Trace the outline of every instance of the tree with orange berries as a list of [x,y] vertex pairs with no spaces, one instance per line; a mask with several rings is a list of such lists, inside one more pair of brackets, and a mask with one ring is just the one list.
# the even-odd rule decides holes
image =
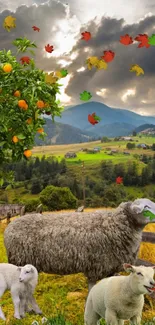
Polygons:
[[[27,159],[33,155],[31,151],[34,145],[35,137],[37,133],[40,133],[40,138],[45,136],[43,125],[46,123],[43,118],[43,114],[51,115],[53,122],[55,116],[60,116],[63,108],[59,106],[59,101],[56,100],[56,94],[59,93],[59,85],[57,82],[51,83],[47,81],[47,74],[43,71],[37,68],[35,65],[34,59],[29,58],[29,60],[23,59],[29,57],[22,57],[18,62],[15,56],[10,51],[2,50],[0,53],[0,186],[3,186],[3,168],[4,164],[11,160],[14,161],[20,161],[22,158]],[[15,39],[13,43],[17,48],[17,53],[32,51],[31,48],[36,48],[35,43],[30,41],[25,38]]]

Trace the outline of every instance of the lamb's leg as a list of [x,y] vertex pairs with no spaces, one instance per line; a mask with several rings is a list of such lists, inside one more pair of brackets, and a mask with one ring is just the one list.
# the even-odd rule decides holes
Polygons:
[[20,300],[20,315],[23,319],[25,316],[26,306],[27,300],[26,299],[22,297]]
[[40,314],[41,316],[42,312],[39,307],[33,295],[32,294],[29,298],[29,302],[32,306],[33,311],[37,314]]
[[[7,288],[5,282],[5,281],[2,275],[0,275],[0,299],[2,297]],[[1,308],[1,305],[0,308],[0,318],[4,320],[6,320],[5,316]]]
[[106,309],[105,315],[105,319],[106,325],[119,325],[119,322],[115,313],[111,310],[110,309]]
[[133,325],[140,325],[141,323],[141,315],[137,315],[133,317],[130,319],[130,324]]
[[124,320],[119,319],[118,321],[118,325],[124,325]]
[[89,293],[92,288],[96,283],[97,282],[93,282],[88,280],[88,291]]
[[85,307],[84,318],[84,324],[87,325],[96,325],[100,323],[98,322],[101,317],[94,311],[93,306],[92,300],[91,297],[88,297]]
[[18,293],[17,295],[17,291],[15,287],[12,287],[11,290],[11,294],[14,306],[14,317],[18,319],[21,319],[20,314],[20,299]]

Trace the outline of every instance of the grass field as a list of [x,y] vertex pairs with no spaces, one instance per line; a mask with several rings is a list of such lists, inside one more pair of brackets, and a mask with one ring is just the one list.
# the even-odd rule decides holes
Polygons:
[[[74,325],[83,325],[83,317],[85,300],[87,295],[87,285],[86,278],[81,274],[72,275],[66,276],[50,275],[42,273],[39,276],[39,283],[36,290],[35,295],[37,301],[39,305],[43,312],[43,316],[28,315],[27,313],[25,320],[18,321],[13,318],[13,306],[9,291],[5,293],[2,299],[2,307],[5,314],[7,318],[6,325],[30,325],[35,319],[41,322],[42,316],[51,317],[55,316],[60,313],[65,315],[66,320],[70,321]],[[155,245],[151,244],[142,243],[140,248],[139,257],[150,261],[155,263]],[[155,300],[148,298],[150,302],[152,301],[152,308],[150,303],[145,304],[143,315],[143,321],[151,320],[155,315]],[[4,222],[0,226],[0,263],[7,262],[7,259],[3,241],[3,232],[6,226]],[[155,232],[155,225],[148,225],[144,230]],[[4,321],[0,320],[0,325],[4,324]],[[93,211],[93,209],[89,209],[89,211]]]
[[[154,155],[155,152],[149,149],[149,150],[140,149],[136,148],[131,150],[126,149],[126,145],[128,141],[115,141],[111,141],[106,143],[101,143],[101,141],[97,141],[84,143],[74,144],[61,145],[45,146],[34,147],[33,152],[33,156],[41,157],[44,155],[47,157],[54,156],[58,158],[58,160],[62,159],[67,152],[72,151],[77,154],[77,158],[70,158],[66,160],[68,164],[79,164],[84,161],[88,164],[96,164],[103,160],[111,160],[115,163],[124,162],[131,160],[132,161],[137,159],[133,156],[136,154],[141,155],[141,154]],[[155,142],[155,138],[151,137],[134,137],[134,141],[137,145],[139,143],[143,143],[151,145]],[[83,152],[80,152],[81,148],[86,149],[84,148],[92,149],[97,146],[101,147],[100,153],[91,154]],[[111,150],[115,149],[119,151],[113,155],[108,155],[106,148],[108,148]],[[130,152],[130,156],[123,155],[123,151],[127,151]]]

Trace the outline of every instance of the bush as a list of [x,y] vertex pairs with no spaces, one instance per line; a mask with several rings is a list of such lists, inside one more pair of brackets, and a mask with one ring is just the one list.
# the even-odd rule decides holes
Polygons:
[[36,211],[37,206],[40,204],[40,200],[37,198],[34,199],[24,200],[21,202],[19,202],[25,206],[25,212],[32,212]]
[[56,186],[48,185],[40,194],[40,199],[41,203],[47,206],[50,211],[53,211],[67,209],[72,209],[76,208],[77,204],[77,200],[75,196],[72,193],[69,188],[65,187],[54,187]]

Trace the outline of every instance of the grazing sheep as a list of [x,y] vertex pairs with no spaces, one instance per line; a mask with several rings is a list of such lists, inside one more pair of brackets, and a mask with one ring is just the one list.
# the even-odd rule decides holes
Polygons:
[[[5,292],[8,288],[11,292],[11,295],[13,300],[14,308],[14,317],[18,319],[22,317],[24,317],[26,309],[28,309],[28,305],[31,304],[34,311],[37,313],[41,314],[41,311],[38,306],[33,295],[33,293],[37,284],[38,280],[38,273],[36,268],[32,265],[26,265],[22,267],[19,267],[15,265],[6,263],[0,263],[0,299]],[[1,307],[0,308],[0,318],[4,320],[6,319]]]
[[[52,273],[63,275],[83,272],[88,279],[89,289],[96,283],[96,281],[122,271],[122,264],[128,262],[134,264],[138,253],[142,235],[142,230],[150,221],[149,217],[143,217],[143,211],[146,205],[150,205],[155,212],[155,204],[149,200],[145,199],[140,199],[133,202],[126,202],[119,205],[117,209],[109,211],[91,213],[85,212],[79,212],[53,213],[44,215],[36,214],[28,214],[11,222],[5,230],[4,237],[4,241],[7,253],[9,263],[17,264],[22,266],[27,263],[33,264],[39,272]],[[155,222],[154,218],[151,222]]]
[[140,266],[136,267],[129,264],[123,264],[124,269],[128,272],[132,273],[128,276],[113,276],[102,280],[95,285],[91,290],[88,295],[86,303],[84,317],[85,325],[97,325],[99,319],[104,318],[107,325],[123,325],[125,320],[130,320],[131,324],[141,325],[141,319],[142,311],[144,304],[144,295],[152,292],[155,285],[154,277],[155,267],[150,267]]

